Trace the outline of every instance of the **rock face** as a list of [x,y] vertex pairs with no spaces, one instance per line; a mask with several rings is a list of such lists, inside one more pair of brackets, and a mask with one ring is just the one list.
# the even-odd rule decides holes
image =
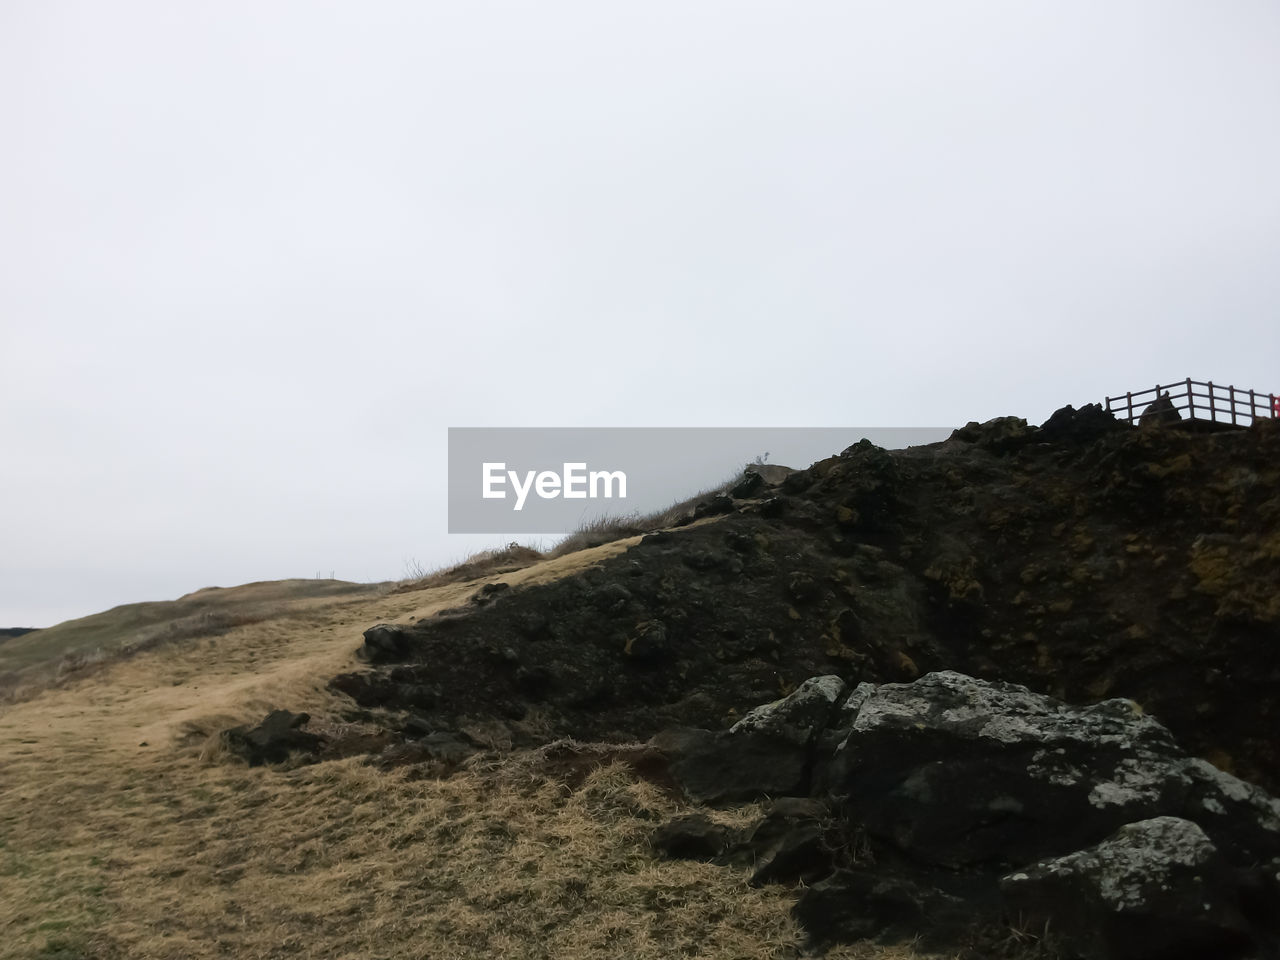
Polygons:
[[1042,861],[1002,878],[1001,887],[1010,910],[1030,924],[1055,924],[1075,951],[1091,957],[1140,960],[1151,958],[1245,955],[1258,945],[1250,919],[1245,917],[1239,880],[1200,826],[1188,820],[1165,816],[1126,825],[1100,844],[1063,857]]
[[843,698],[847,685],[838,675],[828,675],[807,679],[791,694],[784,698],[755,708],[733,726],[730,732],[739,735],[747,733],[768,734],[800,744],[807,744],[817,731],[824,729],[831,720],[832,712]]
[[973,867],[1005,868],[1072,851],[1105,837],[1125,824],[1161,815],[1184,817],[1201,824],[1215,840],[1241,856],[1280,847],[1280,802],[1259,789],[1184,753],[1162,725],[1129,701],[1110,700],[1083,707],[1068,706],[1017,685],[977,680],[954,672],[938,672],[910,684],[888,684],[864,691],[849,730],[827,766],[826,789],[846,799],[852,814],[880,840],[911,856],[954,869]]
[[[806,883],[796,913],[817,940],[925,935],[927,941],[996,953],[980,932],[1021,920],[1067,936],[1066,951],[1092,958],[1275,955],[1280,813],[1268,791],[1280,786],[1280,420],[1214,433],[1132,428],[1092,405],[1060,410],[1039,428],[1015,417],[968,424],[943,443],[891,453],[863,441],[802,471],[750,477],[691,511],[706,522],[649,534],[629,549],[563,580],[523,588],[490,581],[459,607],[411,625],[377,625],[365,633],[362,668],[331,681],[353,701],[350,720],[395,724],[395,763],[429,762],[446,771],[487,743],[543,748],[564,737],[621,752],[644,740],[644,776],[673,779],[696,801],[728,804],[767,795],[776,805],[755,829],[738,836],[687,823],[654,843],[662,851],[754,866],[756,882]],[[594,760],[578,755],[562,760],[576,771]]]
[[[752,712],[731,730],[703,742],[696,754],[681,753],[686,741],[665,740],[677,781],[692,777],[695,796],[716,797],[710,778],[727,770],[737,798],[746,798],[740,767],[744,745],[768,732],[789,745],[811,777],[794,787],[814,794],[839,816],[771,832],[756,847],[757,881],[805,879],[816,884],[802,894],[796,913],[816,937],[891,936],[902,926],[938,945],[952,947],[1006,917],[1058,932],[1078,954],[1089,958],[1231,956],[1280,947],[1274,909],[1280,906],[1280,800],[1183,752],[1166,729],[1129,701],[1113,700],[1082,707],[1067,705],[1013,684],[979,680],[953,672],[937,672],[908,684],[861,684],[849,692],[835,677],[816,677],[785,699]],[[800,726],[804,736],[779,736],[795,717],[820,718]],[[863,837],[869,857],[849,853],[851,836]],[[779,870],[764,869],[780,856]]]
[[457,609],[410,625],[375,625],[365,635],[365,668],[332,681],[354,700],[351,720],[372,721],[384,707],[402,712],[428,731],[454,733],[476,721],[505,725],[515,746],[536,746],[558,737],[626,742],[679,726],[726,730],[752,709],[813,676],[835,675],[845,681],[904,682],[939,669],[1016,683],[1073,703],[1127,697],[1161,720],[1188,748],[1251,781],[1280,790],[1280,664],[1280,459],[1280,420],[1217,434],[1134,429],[1094,406],[1059,411],[1039,428],[1012,417],[966,426],[945,443],[891,453],[864,442],[771,484],[752,481],[706,507],[718,520],[647,536],[628,550],[568,579],[520,589],[489,585]]

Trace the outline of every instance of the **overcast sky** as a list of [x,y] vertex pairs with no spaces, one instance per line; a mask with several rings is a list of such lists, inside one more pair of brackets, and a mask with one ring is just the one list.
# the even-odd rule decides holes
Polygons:
[[444,473],[448,426],[931,426],[1011,414],[1042,422],[1055,408],[1186,376],[1280,392],[1280,6],[1270,0],[1003,2],[409,2],[79,2],[0,0],[0,626],[42,626],[125,602],[170,598],[206,586],[299,576],[382,579],[456,559],[494,538],[446,536]]

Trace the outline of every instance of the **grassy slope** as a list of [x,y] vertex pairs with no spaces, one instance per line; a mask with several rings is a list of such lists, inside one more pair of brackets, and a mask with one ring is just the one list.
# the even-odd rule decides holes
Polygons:
[[[319,726],[335,722],[340,705],[324,687],[328,677],[351,667],[360,632],[374,622],[416,618],[462,602],[477,588],[473,581],[399,594],[357,595],[317,605],[297,604],[273,618],[240,625],[216,636],[155,648],[0,712],[0,956],[59,958],[368,957],[795,957],[800,935],[789,917],[791,890],[747,888],[745,873],[700,864],[655,862],[644,841],[657,820],[677,812],[681,804],[618,767],[603,768],[575,789],[541,774],[528,756],[488,761],[446,781],[407,779],[402,772],[382,773],[355,759],[285,770],[200,762],[206,734],[226,724],[259,718],[269,705],[309,711]],[[514,584],[551,579],[629,545],[625,542],[548,561],[502,578]],[[839,948],[832,958],[911,956],[901,949]]]
[[0,672],[23,670],[73,654],[86,654],[99,650],[110,652],[126,645],[144,645],[157,639],[176,638],[197,635],[256,619],[261,620],[286,613],[299,605],[309,605],[382,592],[386,585],[352,583],[334,580],[293,579],[249,584],[231,588],[206,588],[172,601],[143,602],[119,606],[104,612],[68,621],[8,640],[0,648]]

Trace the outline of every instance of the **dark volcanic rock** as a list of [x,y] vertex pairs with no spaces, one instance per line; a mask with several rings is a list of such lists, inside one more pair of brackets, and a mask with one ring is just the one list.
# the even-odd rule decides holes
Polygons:
[[413,634],[412,630],[402,625],[390,624],[379,624],[363,632],[364,644],[358,652],[362,658],[372,663],[403,661],[411,647]]
[[[543,585],[512,589],[492,605],[430,617],[409,625],[380,625],[367,632],[360,655],[371,668],[337,677],[331,683],[365,711],[387,707],[417,714],[433,729],[456,729],[462,717],[536,709],[542,722],[537,733],[515,732],[518,745],[534,745],[563,735],[582,740],[645,740],[663,728],[688,724],[727,726],[788,682],[847,667],[846,652],[827,631],[836,592],[845,590],[829,560],[810,549],[808,534],[773,530],[764,518],[749,518],[747,523],[731,532],[715,524],[643,539],[622,557],[611,558],[583,574]],[[805,601],[796,601],[792,584],[804,582]],[[353,712],[353,718],[372,719],[372,713]],[[880,614],[868,612],[869,630]]]
[[506,582],[491,582],[483,585],[470,599],[471,603],[484,606],[493,602],[512,587]]
[[[641,741],[671,726],[728,727],[751,706],[814,675],[835,675],[847,682],[907,681],[942,668],[1017,683],[1074,703],[1128,697],[1162,720],[1192,750],[1257,783],[1280,788],[1280,748],[1270,731],[1280,725],[1280,509],[1280,421],[1212,435],[1133,429],[1093,406],[1059,411],[1040,429],[1010,418],[962,428],[949,443],[891,453],[864,441],[780,481],[786,499],[721,499],[716,522],[661,533],[562,581],[500,591],[497,599],[405,625],[375,627],[361,651],[371,668],[334,680],[357,703],[356,720],[381,707],[421,713],[434,728],[456,728],[461,718],[478,714],[512,717],[535,709],[541,724],[515,731],[517,744],[535,745],[556,737]],[[391,677],[397,666],[414,667],[413,676]]]
[[669,758],[671,773],[689,798],[711,803],[808,793],[813,757],[811,747],[818,733],[828,726],[847,687],[837,676],[812,677],[787,697],[753,709],[727,732],[685,728],[671,729],[654,738],[651,744]]
[[[556,582],[507,589],[411,625],[373,627],[361,651],[367,665],[332,682],[353,699],[352,720],[398,711],[412,736],[500,723],[517,747],[563,739],[609,741],[609,750],[648,740],[653,775],[705,803],[769,796],[823,801],[829,815],[766,818],[749,837],[730,841],[716,861],[757,865],[757,881],[810,883],[796,911],[816,939],[925,935],[960,949],[1020,910],[1062,931],[1099,930],[1073,948],[1099,958],[1128,950],[1130,929],[1184,931],[1156,945],[1275,951],[1278,810],[1265,791],[1280,784],[1280,432],[1280,420],[1213,434],[1131,428],[1092,405],[1059,411],[1038,429],[1014,417],[965,426],[944,443],[892,453],[863,442],[739,497],[722,496],[699,507],[705,522],[645,536],[630,548]],[[1143,863],[1167,881],[1169,899],[1146,895],[1138,912],[1107,906],[1123,862]],[[1213,848],[1189,878],[1170,838],[1196,832]],[[1188,827],[1149,829],[1170,819]]]
[[760,851],[757,865],[749,883],[754,886],[770,883],[812,882],[828,876],[833,868],[833,853],[829,846],[825,829],[819,822],[806,822],[791,826]]
[[[1268,951],[1264,930],[1247,919],[1242,909],[1245,877],[1231,867],[1202,830],[1191,821],[1165,816],[1126,825],[1101,843],[1063,857],[1035,863],[1002,879],[1001,886],[1009,910],[1031,929],[1050,923],[1077,955],[1095,960],[1155,960],[1161,958],[1239,957]],[[1273,907],[1280,903],[1280,883],[1256,870],[1258,882],[1269,883]],[[1274,914],[1254,918],[1276,933]]]
[[760,473],[753,470],[747,470],[730,491],[731,496],[738,499],[746,498],[755,495],[765,487],[765,479]]
[[1128,701],[1112,700],[1086,707],[1071,707],[1012,684],[980,681],[950,671],[928,675],[911,684],[889,684],[863,691],[849,732],[827,769],[827,789],[847,799],[849,812],[877,838],[916,860],[951,869],[1008,867],[1066,853],[1097,842],[1127,823],[1163,815],[1193,819],[1219,844],[1242,860],[1280,855],[1280,800],[1181,751],[1165,728]]
[[1176,423],[1183,419],[1173,404],[1167,391],[1166,391],[1144,409],[1139,419],[1140,425],[1146,427],[1163,424]]
[[1069,405],[1058,410],[1041,426],[1037,440],[1058,444],[1080,444],[1093,442],[1114,431],[1129,429],[1127,425],[1095,403],[1086,405],[1077,410]]
[[725,850],[730,838],[730,831],[725,827],[715,824],[703,814],[693,814],[677,818],[658,828],[649,839],[655,851],[670,859],[713,860]]
[[927,942],[952,948],[977,942],[1006,916],[1033,930],[1049,927],[1090,960],[1130,957],[1235,956],[1245,949],[1266,952],[1280,946],[1275,919],[1280,900],[1280,800],[1181,751],[1167,730],[1128,701],[1112,700],[1085,707],[1067,705],[1018,686],[941,671],[907,684],[861,685],[842,701],[832,677],[815,678],[790,697],[748,714],[741,734],[680,731],[680,742],[699,744],[687,765],[672,764],[677,780],[696,782],[698,796],[718,800],[744,795],[748,769],[781,769],[784,753],[745,763],[742,737],[768,735],[779,752],[787,745],[806,768],[821,770],[814,789],[826,802],[804,799],[780,800],[742,845],[756,865],[753,883],[803,881],[813,885],[797,904],[797,915],[816,940],[871,937],[908,939],[923,932]]
[[256,727],[240,726],[223,731],[221,735],[228,749],[245,760],[252,766],[285,761],[294,752],[314,754],[325,744],[324,737],[301,730],[311,719],[307,713],[294,714],[286,710],[273,710]]
[[973,928],[989,921],[993,911],[989,903],[985,911],[975,907],[973,901],[886,871],[863,869],[840,871],[804,890],[794,909],[794,916],[817,943],[873,939],[888,943],[921,942],[925,947],[962,942]]
[[809,744],[818,732],[830,725],[847,690],[847,685],[839,676],[828,675],[807,679],[794,692],[779,700],[754,708],[732,727],[730,733],[736,736],[751,734],[766,735],[790,741],[802,746]]
[[1028,425],[1024,419],[1013,417],[1000,417],[981,423],[972,420],[964,427],[953,431],[950,439],[974,444],[997,453],[1006,453],[1019,449],[1036,438],[1036,428]]
[[808,793],[809,756],[806,750],[789,737],[753,732],[714,732],[692,728],[677,728],[662,733],[651,741],[652,746],[668,758],[670,772],[687,797],[694,800],[711,803],[749,800],[764,796],[784,796]]

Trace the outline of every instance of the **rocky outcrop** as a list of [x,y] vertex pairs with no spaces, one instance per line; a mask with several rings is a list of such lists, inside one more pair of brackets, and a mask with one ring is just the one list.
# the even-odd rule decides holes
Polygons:
[[272,710],[259,725],[251,727],[245,725],[227,729],[220,736],[228,751],[244,760],[251,766],[283,762],[296,753],[314,755],[325,743],[324,737],[301,730],[311,719],[307,713],[292,713],[286,710]]
[[990,955],[1009,924],[1066,935],[1061,950],[1089,957],[1154,956],[1264,954],[1276,946],[1277,808],[1267,790],[1280,789],[1280,567],[1280,421],[1216,433],[1134,428],[1093,405],[1060,410],[1039,428],[1015,417],[968,424],[943,443],[891,453],[863,441],[806,469],[768,478],[758,469],[691,512],[710,521],[651,533],[629,549],[566,579],[522,588],[489,581],[461,606],[411,625],[373,625],[359,651],[364,666],[331,682],[352,699],[351,721],[393,721],[398,742],[381,757],[388,765],[415,764],[420,775],[445,776],[486,745],[532,748],[576,778],[606,755],[703,805],[772,798],[767,815],[749,831],[722,830],[712,819],[685,821],[652,838],[656,853],[751,866],[754,883],[805,883],[795,911],[815,940],[910,937]]
[[[939,671],[911,683],[846,686],[833,677],[814,678],[789,697],[752,712],[734,728],[700,744],[695,754],[681,753],[690,740],[654,739],[669,753],[677,782],[691,781],[693,796],[748,798],[742,788],[757,757],[741,746],[767,733],[788,744],[810,778],[793,786],[836,815],[786,823],[767,819],[720,855],[724,863],[743,847],[754,852],[757,882],[804,880],[813,885],[802,894],[796,914],[816,938],[892,937],[899,926],[947,948],[970,942],[1007,920],[1033,930],[1053,929],[1078,954],[1089,958],[1235,956],[1280,947],[1273,907],[1280,905],[1280,800],[1184,752],[1161,724],[1124,699],[1073,707],[1016,685]],[[736,788],[718,794],[709,781],[716,771]],[[707,745],[713,743],[723,751],[718,761]]]
[[1095,403],[1077,409],[1070,405],[1057,410],[1040,428],[1036,436],[1037,441],[1063,446],[1068,445],[1077,446],[1094,442],[1105,436],[1128,430],[1127,426]]
[[1053,925],[1066,947],[1076,954],[1113,960],[1141,960],[1172,957],[1243,956],[1259,949],[1258,927],[1275,925],[1251,900],[1239,874],[1194,821],[1164,816],[1127,824],[1101,843],[1069,855],[1038,862],[1002,878],[1001,887],[1009,912],[1033,927]]
[[1164,727],[1129,700],[1110,700],[1083,707],[1067,705],[1013,684],[978,680],[952,672],[939,672],[912,683],[860,687],[850,728],[826,763],[825,789],[845,799],[851,814],[876,838],[909,856],[951,869],[1012,867],[1095,843],[1126,824],[1162,815],[1183,817],[1199,823],[1215,840],[1241,858],[1280,848],[1280,800],[1182,751]]
[[1179,422],[1182,418],[1173,404],[1168,392],[1166,391],[1144,409],[1139,419],[1140,425],[1146,427]]
[[749,479],[705,508],[718,520],[650,535],[625,552],[565,580],[522,588],[489,583],[461,608],[409,625],[375,625],[364,636],[365,669],[336,678],[332,685],[353,698],[352,719],[370,721],[384,708],[400,711],[430,731],[453,734],[476,720],[504,725],[513,745],[536,746],[558,737],[624,742],[678,726],[725,730],[755,706],[814,676],[898,683],[943,669],[1013,682],[1073,703],[1126,697],[1157,716],[1193,751],[1250,780],[1280,790],[1280,746],[1269,731],[1280,724],[1280,548],[1280,421],[1209,435],[1131,428],[1093,405],[1058,411],[1040,428],[1010,417],[966,426],[945,443],[893,453],[863,442],[772,484]]

